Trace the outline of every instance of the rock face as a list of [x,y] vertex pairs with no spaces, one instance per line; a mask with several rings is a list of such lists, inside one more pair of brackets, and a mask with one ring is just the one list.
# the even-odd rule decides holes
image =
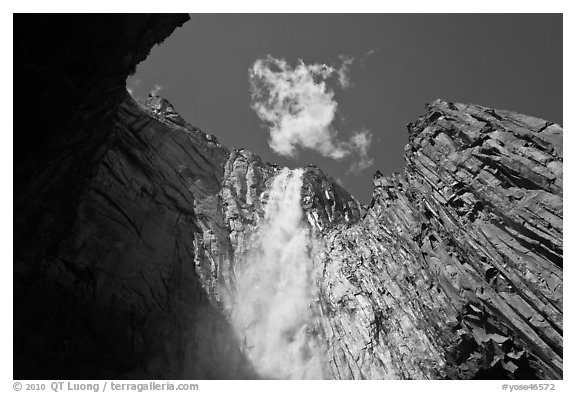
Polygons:
[[331,366],[336,377],[347,378],[393,377],[398,378],[562,378],[562,129],[556,124],[506,111],[497,111],[482,107],[436,101],[428,107],[428,112],[409,127],[410,141],[406,149],[407,168],[404,174],[386,178],[376,173],[372,202],[359,223],[336,228],[326,235],[323,299],[331,350]]
[[[272,181],[283,169],[245,150],[230,150],[180,117],[169,102],[156,96],[139,105],[125,92],[124,79],[155,44],[188,19],[184,16],[148,16],[83,17],[71,25],[62,24],[43,41],[23,39],[15,47],[15,67],[29,72],[45,70],[31,78],[47,101],[35,118],[16,112],[14,287],[14,379],[127,378],[261,378],[246,357],[246,345],[230,323],[239,273],[263,219]],[[316,166],[303,168],[301,194],[303,224],[310,230],[310,258],[314,266],[310,301],[315,331],[326,350],[324,378],[348,379],[353,378],[562,378],[562,129],[556,124],[506,111],[435,101],[409,129],[405,173],[385,177],[376,172],[372,202],[365,207]],[[33,22],[38,31],[57,22],[49,17]],[[81,45],[105,24],[109,25],[91,46]],[[16,106],[25,99],[16,94]]]
[[[207,220],[207,211],[216,209],[227,150],[196,129],[181,127],[174,118],[158,116],[153,101],[148,110],[141,109],[126,92],[125,79],[153,47],[189,18],[185,15],[146,15],[20,16],[15,25],[15,65],[18,90],[15,96],[14,248],[14,377],[19,379],[70,378],[237,378],[251,375],[223,313],[211,304],[198,276],[202,255],[195,245],[210,228],[218,229],[218,214]],[[30,108],[29,95],[34,92],[37,108]]]

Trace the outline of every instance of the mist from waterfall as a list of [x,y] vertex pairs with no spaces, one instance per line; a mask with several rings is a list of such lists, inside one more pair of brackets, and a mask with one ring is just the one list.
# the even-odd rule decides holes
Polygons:
[[232,322],[240,338],[244,351],[261,377],[275,379],[320,379],[324,377],[325,360],[317,340],[317,333],[314,329],[312,315],[313,296],[311,247],[309,230],[302,220],[303,214],[300,200],[303,169],[292,170],[285,168],[275,176],[269,190],[268,202],[265,207],[265,216],[255,236],[254,246],[240,265],[237,274],[237,295],[232,314]]

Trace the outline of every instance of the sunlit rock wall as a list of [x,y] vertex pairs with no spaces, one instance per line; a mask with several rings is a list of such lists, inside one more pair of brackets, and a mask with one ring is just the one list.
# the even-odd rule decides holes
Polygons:
[[323,300],[334,375],[343,378],[395,377],[399,378],[559,378],[562,374],[562,130],[558,125],[523,115],[476,106],[436,101],[428,107],[428,112],[409,127],[410,141],[406,148],[406,173],[385,177],[375,174],[373,199],[361,221],[353,225],[336,228],[325,236]]

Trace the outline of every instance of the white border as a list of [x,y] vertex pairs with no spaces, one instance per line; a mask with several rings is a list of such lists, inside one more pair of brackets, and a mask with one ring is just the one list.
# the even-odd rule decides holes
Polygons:
[[[564,350],[564,381],[555,381],[558,392],[565,391],[569,384],[574,385],[574,314],[570,300],[574,299],[574,286],[570,284],[574,274],[574,268],[571,264],[574,256],[573,242],[576,237],[573,224],[575,208],[572,203],[574,176],[574,164],[570,154],[575,139],[572,113],[568,108],[574,108],[574,75],[567,70],[576,70],[574,62],[574,1],[506,1],[502,0],[458,1],[425,0],[397,2],[393,1],[357,0],[345,2],[300,0],[278,1],[269,0],[247,1],[178,1],[165,2],[145,0],[137,1],[101,1],[86,3],[66,1],[36,1],[3,2],[1,27],[4,53],[12,54],[13,27],[12,22],[12,12],[191,12],[195,13],[216,12],[265,12],[352,13],[376,12],[389,13],[409,12],[428,13],[456,12],[533,13],[564,13],[564,123],[567,158],[565,164],[565,210],[564,214],[566,247],[564,260],[567,261],[564,274],[567,279],[564,296],[568,301],[564,316],[566,336]],[[1,146],[0,178],[2,182],[1,205],[3,219],[0,233],[3,269],[1,276],[0,293],[3,308],[8,316],[0,327],[3,341],[0,369],[0,391],[12,391],[12,317],[13,205],[13,131],[4,130]],[[388,381],[384,383],[379,381],[352,382],[348,381],[291,381],[281,384],[269,381],[199,381],[201,391],[242,390],[260,391],[279,390],[323,390],[349,392],[358,388],[382,392],[384,388],[393,390],[444,391],[496,392],[501,390],[502,382],[492,381]],[[4,93],[2,101],[7,127],[13,127],[13,98]],[[4,75],[12,75],[3,81],[13,91],[13,74],[12,59],[5,55],[2,64]],[[29,92],[30,98],[34,98],[34,92]]]

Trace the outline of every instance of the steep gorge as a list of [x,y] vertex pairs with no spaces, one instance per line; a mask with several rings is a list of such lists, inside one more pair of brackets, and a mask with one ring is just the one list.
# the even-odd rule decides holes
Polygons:
[[[130,62],[112,79],[109,72],[96,73],[79,60],[58,69],[62,77],[42,79],[47,97],[54,88],[84,86],[84,91],[61,93],[65,101],[47,102],[42,109],[49,132],[34,139],[15,159],[14,378],[432,378],[562,378],[562,130],[559,125],[517,113],[435,100],[409,129],[405,173],[385,177],[375,173],[372,203],[364,207],[316,166],[290,171],[265,162],[246,150],[230,150],[180,117],[168,101],[154,96],[141,106],[124,91],[125,76],[143,57],[126,31],[146,30],[143,53],[187,19],[179,16],[119,16],[103,43],[116,38],[117,50],[95,45],[81,49],[89,59],[104,53],[121,53]],[[21,64],[46,67],[71,50],[80,50],[75,40],[54,41],[41,50],[25,44],[15,53]],[[22,140],[37,133],[36,122],[22,114],[14,124],[18,147],[27,146]],[[102,21],[94,18],[70,27],[80,43]],[[111,70],[120,60],[112,56],[99,63]],[[50,117],[55,112],[71,114],[69,118]],[[75,83],[82,74],[89,82]]]

